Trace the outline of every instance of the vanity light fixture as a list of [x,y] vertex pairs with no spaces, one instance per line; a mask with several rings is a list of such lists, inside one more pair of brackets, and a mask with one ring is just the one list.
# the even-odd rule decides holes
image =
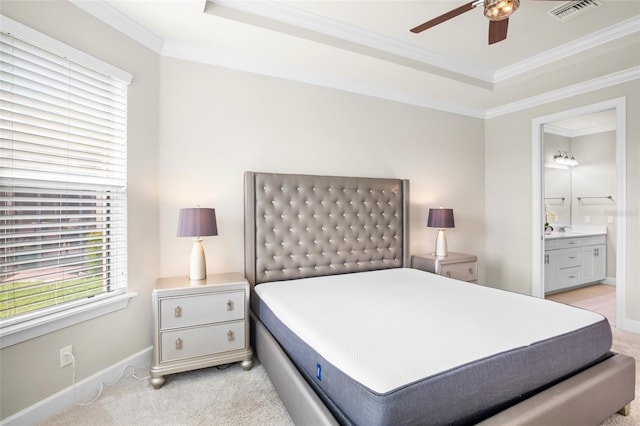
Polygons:
[[215,209],[198,207],[196,208],[182,208],[179,212],[179,218],[177,234],[178,237],[194,237],[191,253],[190,262],[190,269],[189,280],[204,280],[206,277],[206,266],[205,255],[201,237],[218,235],[216,222]]
[[429,209],[427,227],[438,228],[438,232],[436,240],[436,249],[434,254],[439,257],[445,257],[448,255],[446,237],[445,232],[445,228],[454,228],[455,226],[453,213],[453,209],[443,207],[435,209]]
[[577,166],[579,164],[573,155],[573,154],[565,152],[566,151],[558,151],[558,153],[553,157],[553,161],[556,163],[567,166],[574,167],[572,166]]

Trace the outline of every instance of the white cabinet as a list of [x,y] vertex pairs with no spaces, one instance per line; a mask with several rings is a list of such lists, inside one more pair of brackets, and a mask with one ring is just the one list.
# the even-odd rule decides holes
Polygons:
[[544,284],[546,292],[551,292],[555,291],[559,289],[559,282],[558,275],[559,271],[558,262],[558,250],[546,250],[544,257]]
[[582,247],[582,268],[583,280],[587,282],[594,282],[604,280],[606,277],[606,244],[600,244],[598,245]]
[[545,240],[545,250],[544,261],[545,293],[551,293],[590,283],[601,281],[606,278],[606,235],[596,236],[568,237]]

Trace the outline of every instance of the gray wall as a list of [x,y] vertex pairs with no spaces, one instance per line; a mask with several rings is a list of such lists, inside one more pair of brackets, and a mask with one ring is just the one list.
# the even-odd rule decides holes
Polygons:
[[[640,256],[640,161],[640,120],[635,119],[640,116],[640,79],[628,82],[521,111],[486,121],[485,158],[485,182],[487,211],[485,225],[486,248],[485,252],[486,270],[486,281],[505,289],[530,294],[532,281],[531,261],[532,253],[532,212],[537,206],[532,206],[532,155],[531,128],[533,119],[543,116],[621,97],[626,97],[626,156],[627,206],[626,211],[615,211],[618,217],[624,215],[627,221],[626,239],[627,249],[626,283],[624,290],[626,297],[625,309],[627,319],[640,322],[640,264],[636,261]],[[495,206],[504,206],[497,210]]]
[[179,207],[199,205],[216,208],[219,236],[204,239],[209,271],[243,271],[243,174],[246,170],[309,174],[410,178],[411,214],[410,240],[412,253],[422,253],[434,250],[436,230],[426,228],[428,208],[442,206],[454,208],[456,228],[447,231],[449,250],[474,253],[479,256],[481,266],[484,246],[484,169],[483,120],[430,110],[329,89],[179,60],[164,58],[161,67],[161,113],[159,182],[162,189],[159,200],[161,276],[186,274],[191,241],[175,237]]

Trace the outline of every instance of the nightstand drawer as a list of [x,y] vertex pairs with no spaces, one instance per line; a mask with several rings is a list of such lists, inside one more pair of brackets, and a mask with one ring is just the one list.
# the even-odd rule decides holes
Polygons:
[[183,329],[165,332],[161,332],[161,345],[160,362],[166,362],[195,357],[242,349],[245,347],[245,321],[238,321],[229,323]]
[[164,330],[172,328],[183,327],[243,319],[245,317],[244,306],[244,302],[245,296],[243,291],[232,291],[205,295],[201,295],[167,298],[160,300],[160,329]]
[[465,262],[463,263],[459,263],[442,265],[440,272],[440,275],[459,280],[468,281],[477,280],[477,262]]
[[477,256],[469,254],[453,252],[449,252],[447,256],[437,256],[433,253],[414,255],[411,256],[411,267],[444,276],[459,280],[476,283],[478,278],[477,265]]

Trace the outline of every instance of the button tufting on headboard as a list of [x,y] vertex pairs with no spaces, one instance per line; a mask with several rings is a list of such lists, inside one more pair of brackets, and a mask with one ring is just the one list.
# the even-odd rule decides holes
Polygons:
[[408,233],[405,228],[408,224],[408,181],[397,179],[365,178],[278,174],[246,172],[245,177],[245,273],[252,284],[269,281],[406,266],[408,259]]

